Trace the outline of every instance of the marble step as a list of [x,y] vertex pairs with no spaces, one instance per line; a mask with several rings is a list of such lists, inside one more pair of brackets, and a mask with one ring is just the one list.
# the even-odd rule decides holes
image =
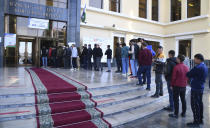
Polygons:
[[[155,92],[155,86],[153,86],[151,87],[151,91],[147,91],[146,88],[146,86],[144,86],[142,90],[138,90],[133,92],[129,92],[125,94],[124,93],[122,94],[112,96],[112,95],[110,96],[98,98],[93,98],[93,101],[94,99],[97,103],[97,106],[101,108],[103,107],[107,107],[108,106],[122,103],[137,99],[143,98],[153,95]],[[168,89],[166,88],[168,87],[164,87],[164,90]],[[167,92],[166,93],[167,95]]]
[[[121,88],[111,88],[96,90],[89,91],[92,95],[92,97],[93,99],[106,97],[109,96],[113,96],[121,94],[126,94],[130,92],[134,92],[137,91],[142,90],[145,88],[141,86],[137,86],[135,82],[133,85],[120,87]],[[155,86],[155,85],[154,81],[151,85],[151,87]],[[162,83],[165,85],[166,85],[166,82]]]
[[154,103],[147,105],[146,106],[134,109],[133,109],[119,113],[117,114],[104,117],[104,119],[110,123],[111,123],[112,127],[114,127],[118,126],[120,128],[120,125],[122,125],[135,120],[146,117],[147,116],[152,114],[161,110],[166,106],[168,105],[168,97],[166,96],[161,99],[161,101],[158,101]]

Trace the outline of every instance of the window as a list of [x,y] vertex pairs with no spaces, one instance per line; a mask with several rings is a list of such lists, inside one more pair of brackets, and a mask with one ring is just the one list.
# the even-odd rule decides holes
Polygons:
[[103,0],[90,0],[89,2],[89,6],[97,8],[103,9]]
[[159,20],[159,5],[158,1],[160,0],[152,0],[152,20],[157,21]]
[[187,17],[189,18],[197,16],[200,16],[200,6],[201,2],[200,1],[202,0],[187,0],[187,11],[188,9]]
[[143,18],[147,18],[147,0],[139,0],[139,17]]
[[174,21],[181,20],[181,0],[171,0],[171,21]]
[[110,0],[110,11],[119,12],[120,14],[120,0]]
[[191,40],[180,40],[179,43],[179,54],[183,55],[188,58],[191,59]]

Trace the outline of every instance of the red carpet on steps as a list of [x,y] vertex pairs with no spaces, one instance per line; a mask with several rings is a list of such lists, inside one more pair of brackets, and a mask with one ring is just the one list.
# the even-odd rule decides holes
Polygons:
[[55,72],[48,69],[36,68],[29,68],[31,69],[26,69],[30,74],[35,91],[36,95],[35,99],[36,99],[37,120],[37,124],[38,128],[51,128],[55,127],[62,128],[109,128],[112,126],[108,122],[103,119],[103,113],[99,111],[96,107],[96,102],[91,99],[91,94],[87,91],[87,87],[69,79],[68,80]]

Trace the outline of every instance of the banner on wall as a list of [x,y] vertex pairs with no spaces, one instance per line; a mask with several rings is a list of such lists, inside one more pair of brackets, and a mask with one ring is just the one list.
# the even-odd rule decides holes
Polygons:
[[16,47],[16,34],[5,33],[4,43],[4,47]]
[[28,28],[29,26],[29,28],[42,29],[48,29],[49,27],[49,20],[40,19],[34,18],[29,18]]
[[113,42],[112,40],[107,38],[103,38],[97,37],[98,38],[94,37],[84,37],[83,40],[83,44],[88,44],[86,45],[91,44],[91,48],[93,49],[95,44],[99,44],[99,45],[103,52],[103,56],[101,62],[106,63],[107,61],[107,55],[106,57],[105,52],[107,49],[107,45],[110,45],[110,47],[112,50],[112,55],[113,53]]

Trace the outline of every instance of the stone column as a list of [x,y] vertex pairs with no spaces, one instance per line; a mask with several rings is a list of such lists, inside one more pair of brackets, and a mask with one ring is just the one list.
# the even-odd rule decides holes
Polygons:
[[0,0],[0,18],[1,16],[0,25],[0,39],[1,37],[0,46],[0,68],[2,68],[4,63],[3,59],[4,57],[4,21],[5,23],[4,17],[5,19],[4,14],[4,4],[5,0]]
[[70,42],[75,42],[77,47],[81,46],[80,45],[80,24],[81,8],[81,0],[68,0],[68,18],[67,33],[67,43]]

